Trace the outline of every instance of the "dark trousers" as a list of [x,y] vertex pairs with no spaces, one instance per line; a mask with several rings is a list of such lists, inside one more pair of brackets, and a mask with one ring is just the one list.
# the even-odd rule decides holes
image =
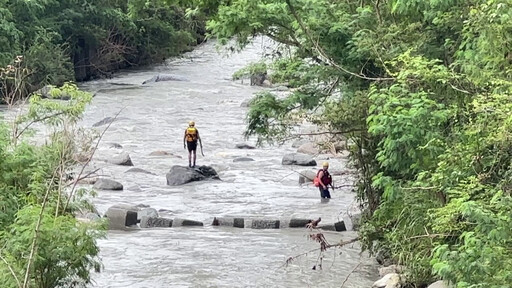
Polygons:
[[197,148],[197,141],[193,141],[189,142],[185,142],[187,143],[187,147],[189,152],[195,151]]
[[321,198],[329,198],[330,200],[331,196],[330,193],[328,189],[329,188],[324,189],[320,185],[319,189]]

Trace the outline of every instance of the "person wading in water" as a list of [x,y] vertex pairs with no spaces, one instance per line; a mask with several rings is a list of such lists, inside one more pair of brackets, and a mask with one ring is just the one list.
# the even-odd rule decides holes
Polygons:
[[319,187],[320,194],[321,198],[325,198],[330,199],[331,197],[328,185],[330,185],[333,189],[332,178],[328,171],[329,165],[328,161],[323,163],[323,168],[321,169],[317,172],[317,176],[314,181],[315,182],[315,186]]
[[184,149],[188,149],[189,155],[188,154],[189,163],[189,167],[194,168],[196,164],[196,158],[197,142],[199,141],[200,144],[202,148],[202,146],[201,137],[200,139],[199,133],[197,128],[195,128],[195,122],[190,120],[189,125],[189,126],[185,131],[183,143],[184,143]]

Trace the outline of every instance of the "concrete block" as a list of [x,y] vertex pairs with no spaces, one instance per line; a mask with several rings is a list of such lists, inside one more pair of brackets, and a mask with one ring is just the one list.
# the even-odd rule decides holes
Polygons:
[[172,227],[187,226],[204,226],[203,222],[192,220],[177,218],[176,218],[173,220]]
[[109,208],[106,213],[105,216],[108,218],[109,222],[109,229],[123,229],[127,226],[137,225],[137,212],[122,209],[114,208]]
[[142,216],[141,220],[140,221],[140,227],[143,228],[161,227],[164,228],[172,227],[173,221],[172,219],[156,217],[146,216]]
[[253,219],[251,226],[252,229],[279,229],[280,227],[280,220],[259,219],[258,219],[254,220]]
[[144,218],[145,216],[147,217],[158,218],[159,216],[158,212],[156,209],[152,208],[144,208],[141,210],[137,211],[137,215],[138,220],[141,220],[143,216]]
[[245,222],[244,218],[234,218],[234,222],[233,227],[240,228],[244,228],[245,226]]
[[293,228],[305,228],[307,224],[311,222],[313,220],[309,219],[304,219],[292,218],[289,223],[288,227]]
[[318,228],[329,231],[334,231],[339,232],[346,231],[346,229],[345,225],[343,221],[341,221],[333,224],[329,224],[319,225]]
[[245,226],[245,222],[244,218],[221,217],[220,217],[214,217],[214,219],[212,223],[212,226],[226,226],[240,228],[244,228]]

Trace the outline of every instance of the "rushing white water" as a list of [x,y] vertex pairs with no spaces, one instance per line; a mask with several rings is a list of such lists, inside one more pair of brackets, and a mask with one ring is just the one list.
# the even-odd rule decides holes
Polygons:
[[[213,43],[208,43],[179,59],[153,68],[123,72],[113,79],[89,82],[82,85],[86,90],[98,92],[86,112],[81,125],[89,127],[105,117],[112,117],[122,109],[119,120],[113,123],[102,139],[98,156],[113,154],[115,149],[109,148],[109,143],[118,143],[129,153],[135,166],[152,172],[157,175],[124,173],[129,167],[110,165],[98,160],[92,165],[101,169],[99,173],[124,184],[125,191],[100,191],[94,201],[101,213],[116,203],[145,204],[168,211],[162,215],[204,221],[206,227],[185,227],[131,231],[110,231],[107,238],[100,241],[104,271],[94,275],[94,287],[342,287],[370,287],[376,277],[376,267],[373,260],[360,255],[358,243],[339,249],[331,249],[324,254],[322,269],[311,270],[318,262],[319,251],[315,251],[297,259],[287,266],[283,265],[289,257],[317,248],[319,244],[307,239],[311,232],[306,229],[256,230],[209,226],[214,216],[262,217],[284,219],[293,217],[322,218],[322,223],[332,223],[342,219],[343,214],[354,201],[354,193],[347,189],[334,190],[330,203],[321,203],[318,190],[311,186],[299,186],[297,172],[305,168],[281,165],[282,155],[297,151],[289,145],[248,150],[235,149],[235,144],[244,142],[243,136],[246,108],[239,107],[243,101],[252,97],[253,93],[267,88],[256,87],[230,80],[232,73],[250,62],[259,60],[266,44],[264,39],[259,39],[242,52],[226,57],[218,53]],[[197,165],[213,165],[223,181],[198,182],[180,187],[167,187],[165,175],[172,165],[188,165],[187,153],[183,148],[183,133],[189,120],[194,120],[203,140],[205,158],[198,155]],[[140,85],[144,81],[159,73],[169,73],[188,78],[190,82],[172,81]],[[354,232],[325,232],[330,244],[356,237]],[[331,170],[342,170],[346,164],[342,159],[330,159]],[[155,157],[148,154],[159,149],[182,157]],[[233,162],[233,158],[242,156],[254,158],[253,162]],[[342,176],[334,179],[339,183],[353,181]]]

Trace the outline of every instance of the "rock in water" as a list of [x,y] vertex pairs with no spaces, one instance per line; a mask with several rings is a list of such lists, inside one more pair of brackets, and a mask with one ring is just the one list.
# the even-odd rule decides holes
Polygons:
[[132,168],[124,172],[127,173],[142,173],[152,175],[156,175],[156,174],[140,168]]
[[240,149],[255,149],[255,147],[251,145],[244,143],[239,143],[235,145],[235,148]]
[[304,154],[300,153],[292,153],[284,156],[282,160],[282,165],[290,165],[309,166],[316,166],[316,161],[309,155]]
[[299,148],[298,146],[297,152],[300,153],[311,155],[315,155],[319,154],[319,150],[317,146],[313,143],[309,142],[302,144]]
[[116,181],[110,179],[100,178],[95,183],[93,187],[94,189],[103,190],[123,190],[123,185],[120,183]]
[[131,158],[128,153],[123,152],[123,153],[118,154],[113,156],[108,159],[108,162],[115,165],[128,166],[133,166],[133,162],[132,162]]
[[167,181],[167,185],[174,186],[182,185],[188,183],[196,181],[200,181],[210,179],[215,179],[219,180],[220,179],[216,171],[212,167],[208,166],[203,166],[192,168],[181,166],[175,166],[172,167],[170,171],[166,175]]
[[239,157],[234,159],[233,158],[233,162],[243,162],[256,161],[252,158],[248,157]]
[[159,74],[147,80],[143,81],[142,85],[143,84],[151,83],[153,82],[172,81],[183,81],[188,82],[190,81],[186,78],[178,75],[166,74]]
[[105,117],[105,118],[97,122],[92,125],[93,127],[97,127],[109,124],[113,122],[114,120],[115,122],[115,118],[111,117]]

